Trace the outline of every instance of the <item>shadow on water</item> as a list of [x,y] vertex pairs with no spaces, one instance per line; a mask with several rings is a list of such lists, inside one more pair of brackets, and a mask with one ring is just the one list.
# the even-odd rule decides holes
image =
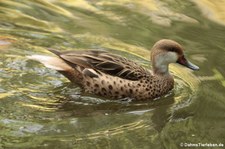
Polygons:
[[[35,1],[14,1],[8,0],[0,2],[0,113],[0,148],[125,148],[180,148],[179,144],[183,142],[192,143],[223,143],[225,137],[223,133],[224,123],[224,100],[225,65],[224,61],[225,49],[224,36],[225,30],[224,26],[213,22],[204,17],[195,3],[189,2],[146,0],[148,1],[134,1],[130,0],[124,1],[107,1],[103,0],[89,1],[84,0],[74,1],[45,1],[41,0]],[[105,50],[131,59],[144,67],[149,68],[149,50],[153,43],[162,38],[168,38],[176,40],[182,44],[189,59],[201,67],[200,71],[192,72],[182,67],[171,64],[170,69],[175,78],[175,88],[165,96],[153,101],[136,102],[125,99],[115,101],[84,93],[78,86],[71,84],[60,74],[26,58],[27,55],[38,54],[50,55],[46,48],[55,48],[61,50],[75,50],[98,49]]]

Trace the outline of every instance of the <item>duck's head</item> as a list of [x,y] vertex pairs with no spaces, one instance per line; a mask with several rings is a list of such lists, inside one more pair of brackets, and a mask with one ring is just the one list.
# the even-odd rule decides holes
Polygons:
[[166,39],[162,39],[155,43],[151,51],[151,59],[154,73],[159,74],[167,74],[169,73],[168,69],[168,65],[171,63],[178,63],[184,66],[193,70],[199,70],[199,67],[193,64],[185,58],[183,47],[178,43],[172,40]]

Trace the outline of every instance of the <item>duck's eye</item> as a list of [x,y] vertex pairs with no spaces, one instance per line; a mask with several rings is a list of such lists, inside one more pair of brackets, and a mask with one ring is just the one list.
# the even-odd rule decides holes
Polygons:
[[170,50],[171,52],[175,52],[177,50],[175,48],[171,48]]

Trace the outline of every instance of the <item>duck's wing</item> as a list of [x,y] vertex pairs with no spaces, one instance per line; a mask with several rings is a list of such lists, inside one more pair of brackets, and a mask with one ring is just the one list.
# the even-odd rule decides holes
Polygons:
[[147,70],[140,66],[136,63],[125,58],[103,51],[93,51],[95,50],[87,51],[72,51],[60,52],[50,49],[50,51],[54,53],[67,62],[70,66],[74,68],[79,67],[83,69],[89,68],[94,70],[97,72],[101,72],[105,73],[109,75],[116,76],[124,79],[133,80],[138,80],[144,77],[151,75]]

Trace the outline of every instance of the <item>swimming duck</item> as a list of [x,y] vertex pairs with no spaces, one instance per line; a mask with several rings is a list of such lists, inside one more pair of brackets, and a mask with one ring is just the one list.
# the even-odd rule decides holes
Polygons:
[[36,60],[42,63],[49,68],[55,69],[66,77],[73,83],[80,85],[84,90],[86,92],[102,96],[109,97],[113,99],[118,99],[127,97],[131,98],[135,100],[149,100],[164,95],[170,91],[174,86],[174,81],[173,77],[169,72],[168,67],[170,63],[178,63],[189,68],[193,70],[197,70],[200,68],[190,62],[185,58],[182,46],[178,43],[172,40],[166,39],[162,39],[155,43],[151,49],[152,73],[131,60],[126,59],[126,58],[103,51],[92,50],[88,51],[71,51],[61,52],[51,49],[48,50],[57,55],[57,57],[38,55],[33,55],[28,57],[31,59]]

